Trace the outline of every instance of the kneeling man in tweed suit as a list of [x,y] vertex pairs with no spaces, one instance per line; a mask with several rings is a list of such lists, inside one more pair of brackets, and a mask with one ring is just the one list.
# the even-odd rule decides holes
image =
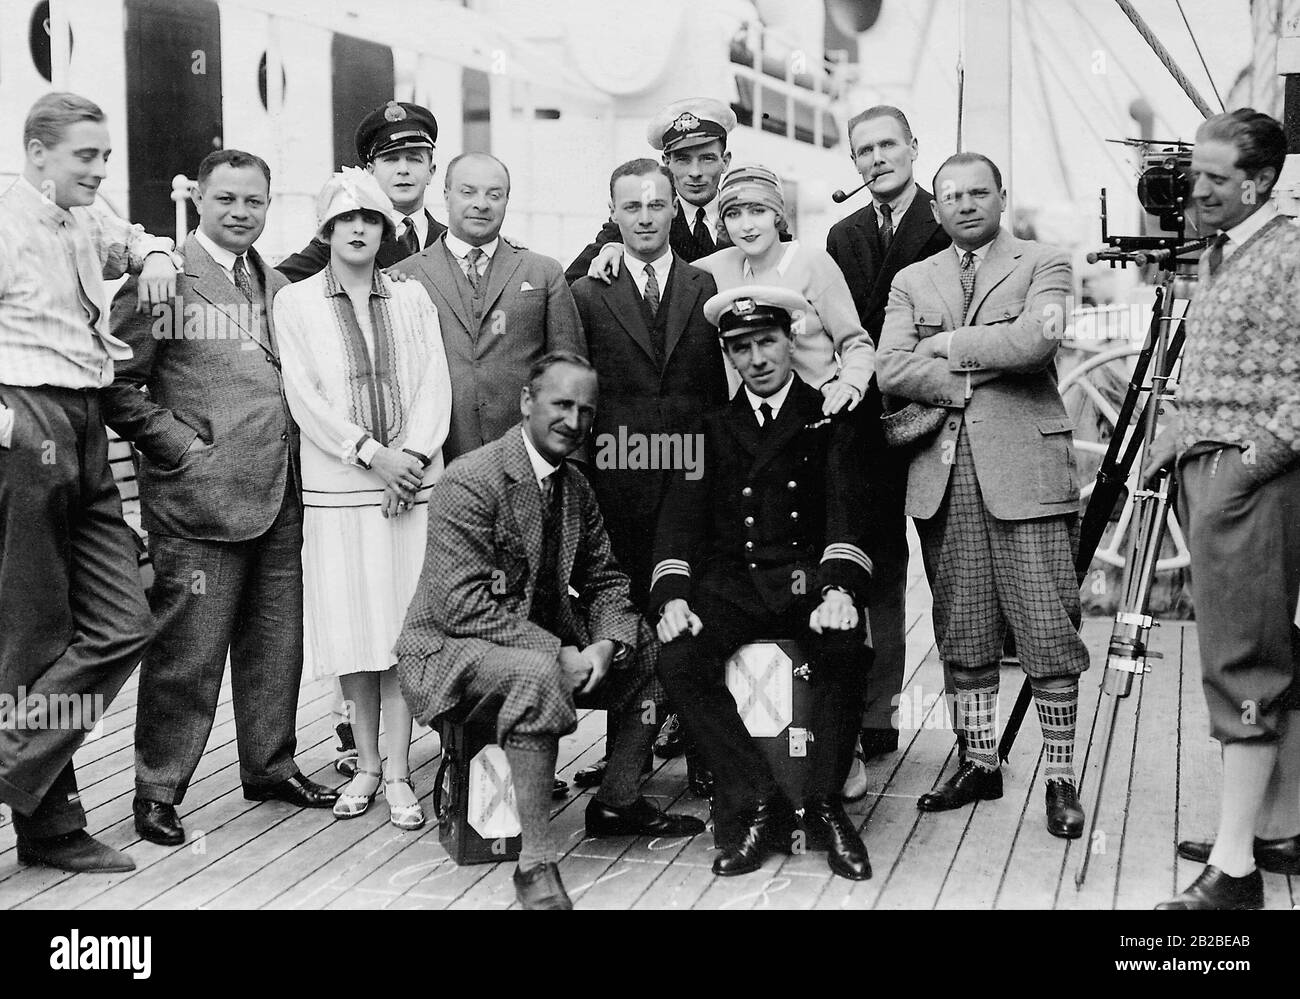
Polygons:
[[965,735],[966,755],[956,774],[937,790],[918,799],[920,810],[939,811],[1002,796],[995,728],[1001,651],[1008,623],[1031,683],[1045,742],[1046,816],[1049,833],[1064,838],[1080,837],[1085,819],[1078,802],[1073,762],[1079,676],[1088,666],[1088,653],[1078,634],[1081,610],[1074,560],[1078,542],[1079,489],[1069,421],[1057,388],[1055,362],[1072,275],[1066,254],[1038,243],[1017,239],[999,225],[1007,200],[998,168],[980,153],[959,153],[946,160],[934,177],[934,215],[954,245],[901,271],[892,283],[878,355],[878,379],[883,395],[946,410],[935,432],[912,445],[905,512],[915,519],[934,602],[934,627],[939,650],[956,692],[956,722]]
[[522,424],[451,465],[430,496],[428,539],[423,573],[396,648],[403,692],[416,718],[424,724],[460,705],[497,707],[497,737],[509,760],[522,830],[522,850],[514,881],[523,908],[571,909],[559,876],[557,850],[549,835],[549,805],[559,737],[576,729],[576,704],[609,710],[617,721],[604,780],[585,813],[588,836],[641,835],[672,837],[698,835],[705,825],[691,816],[667,816],[638,794],[639,774],[656,735],[654,706],[662,697],[649,660],[639,652],[650,637],[631,600],[628,579],[614,559],[592,487],[582,473],[566,460],[586,439],[595,416],[598,377],[589,363],[577,354],[556,351],[537,360],[521,393]]

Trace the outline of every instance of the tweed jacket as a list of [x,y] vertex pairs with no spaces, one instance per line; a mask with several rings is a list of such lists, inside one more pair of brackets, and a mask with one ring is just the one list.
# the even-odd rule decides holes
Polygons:
[[878,494],[872,487],[856,434],[856,422],[844,413],[828,418],[821,413],[822,395],[795,375],[788,394],[771,427],[761,431],[743,389],[727,404],[702,420],[704,458],[701,475],[692,479],[684,472],[674,473],[660,512],[648,609],[652,619],[670,599],[691,599],[701,577],[741,600],[750,600],[756,589],[765,610],[779,616],[828,585],[844,587],[861,606],[867,603]]
[[[234,542],[258,537],[269,528],[281,509],[288,475],[300,489],[298,430],[284,397],[271,303],[275,292],[289,282],[251,249],[246,255],[261,284],[261,300],[252,307],[192,234],[184,246],[185,273],[178,275],[176,298],[148,314],[137,313],[135,279],[131,278],[114,299],[110,322],[115,334],[133,348],[132,359],[118,363],[113,384],[100,391],[106,423],[134,444],[140,456],[139,479],[143,529],[178,537]],[[197,437],[200,446],[186,453]]]
[[[891,290],[878,357],[878,379],[884,396],[949,408],[948,420],[910,459],[905,513],[916,518],[932,518],[944,500],[960,428],[966,428],[982,495],[990,514],[1001,519],[1020,520],[1078,512],[1080,499],[1072,430],[1057,387],[1055,355],[1064,331],[1066,298],[1071,289],[1071,270],[1066,254],[1042,244],[1018,239],[1002,228],[976,273],[973,299],[964,317],[959,258],[951,248],[900,271]],[[952,330],[949,358],[919,356],[912,352],[923,340]]]
[[587,356],[586,342],[574,301],[556,260],[515,246],[501,238],[486,273],[486,288],[478,308],[473,306],[469,283],[441,237],[420,253],[407,258],[392,268],[421,282],[437,309],[452,383],[453,399],[451,428],[442,452],[447,465],[461,455],[497,439],[519,420],[519,393],[533,363],[546,353],[563,349]]
[[563,477],[562,529],[555,580],[537,579],[543,548],[543,513],[540,490],[523,441],[521,425],[516,425],[496,440],[451,465],[431,491],[428,510],[428,533],[423,571],[395,648],[403,693],[416,718],[424,724],[459,704],[467,675],[486,654],[502,648],[513,650],[524,668],[555,669],[562,641],[529,619],[538,586],[555,586],[561,594],[558,608],[565,630],[590,642],[606,638],[638,648],[640,618],[629,597],[629,580],[614,561],[592,487],[572,462],[566,462],[556,474]]

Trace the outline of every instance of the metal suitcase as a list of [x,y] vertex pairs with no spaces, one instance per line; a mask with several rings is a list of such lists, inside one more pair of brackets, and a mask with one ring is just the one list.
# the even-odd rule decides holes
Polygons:
[[444,716],[439,725],[443,755],[434,790],[434,809],[439,825],[439,841],[457,865],[504,862],[517,859],[521,849],[521,832],[509,764],[503,749],[496,745],[495,718],[482,716],[468,720]]
[[801,808],[808,769],[813,701],[810,664],[799,643],[789,639],[759,641],[742,646],[726,662],[725,682],[737,705],[737,710],[751,737],[767,761],[773,777],[794,806]]

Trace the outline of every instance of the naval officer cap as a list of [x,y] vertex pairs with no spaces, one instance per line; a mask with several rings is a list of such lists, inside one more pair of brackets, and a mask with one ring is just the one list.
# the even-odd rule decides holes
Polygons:
[[727,136],[737,125],[737,117],[726,103],[712,98],[689,98],[669,105],[654,116],[647,127],[647,140],[654,149],[670,152],[720,140],[725,148]]
[[356,130],[355,141],[357,153],[362,163],[369,163],[381,154],[407,148],[424,148],[431,151],[435,148],[438,129],[436,118],[428,109],[416,104],[391,100],[382,106],[373,110],[364,117]]
[[719,336],[724,340],[761,328],[778,327],[790,334],[794,323],[810,308],[808,301],[801,295],[788,289],[774,286],[744,285],[716,294],[706,301],[704,308],[705,318],[718,328]]

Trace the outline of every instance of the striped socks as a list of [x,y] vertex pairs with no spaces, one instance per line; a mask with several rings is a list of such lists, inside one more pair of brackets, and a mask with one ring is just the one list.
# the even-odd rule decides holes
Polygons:
[[1000,767],[997,752],[996,718],[999,684],[999,671],[997,665],[980,670],[952,670],[955,693],[955,724],[965,734],[966,760],[992,772]]
[[1044,681],[1031,680],[1034,699],[1044,740],[1045,754],[1044,780],[1062,779],[1077,785],[1073,764],[1073,760],[1078,704],[1078,680],[1076,676],[1062,679]]

